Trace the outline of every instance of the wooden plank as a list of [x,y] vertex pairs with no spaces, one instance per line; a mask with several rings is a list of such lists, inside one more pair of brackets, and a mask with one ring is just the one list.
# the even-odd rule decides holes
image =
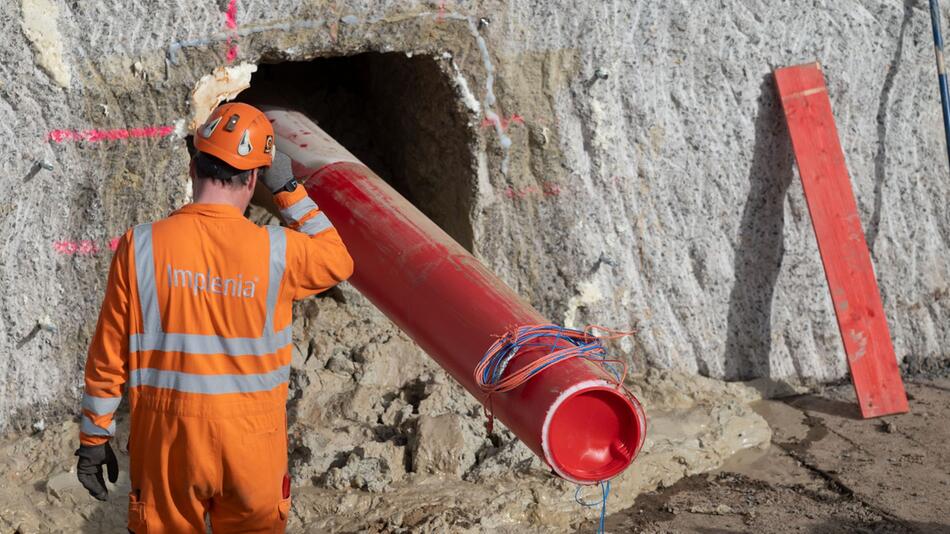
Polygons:
[[821,66],[817,62],[775,70],[775,75],[824,269],[862,415],[866,418],[907,412],[909,408],[888,328],[877,283],[835,123]]

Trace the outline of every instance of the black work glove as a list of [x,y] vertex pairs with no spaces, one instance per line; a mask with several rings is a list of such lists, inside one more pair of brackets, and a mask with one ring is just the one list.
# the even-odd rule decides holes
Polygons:
[[109,481],[114,484],[118,477],[118,467],[117,460],[108,442],[97,446],[81,446],[74,454],[78,456],[77,473],[78,479],[94,498],[103,501],[107,499],[108,491],[104,482],[102,464],[107,465]]
[[284,189],[287,184],[295,180],[292,170],[292,163],[290,158],[285,154],[275,149],[274,158],[272,165],[264,170],[262,176],[262,181],[269,191],[276,193]]

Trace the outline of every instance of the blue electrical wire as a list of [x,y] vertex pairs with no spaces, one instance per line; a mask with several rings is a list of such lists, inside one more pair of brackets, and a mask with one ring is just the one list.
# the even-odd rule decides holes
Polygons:
[[[622,387],[623,380],[626,373],[625,364],[616,360],[609,360],[602,339],[592,334],[590,330],[597,329],[611,333],[605,340],[633,334],[629,332],[619,332],[599,327],[591,326],[584,330],[571,329],[550,324],[520,326],[514,329],[498,340],[488,349],[475,370],[474,377],[479,386],[489,393],[486,406],[487,427],[491,433],[492,421],[490,402],[492,392],[509,390],[559,362],[571,358],[582,358],[597,363],[615,377],[618,387]],[[547,354],[537,358],[517,370],[513,376],[507,378],[508,384],[500,384],[509,365],[522,349],[543,348],[548,350]],[[586,503],[580,499],[581,485],[575,490],[575,501],[585,507],[601,506],[598,534],[605,534],[607,503],[610,491],[610,481],[600,481],[602,495],[599,503]],[[624,369],[622,373],[615,368],[614,361]]]
[[[488,360],[481,377],[483,384],[496,384],[501,378],[512,359],[524,348],[545,347],[553,352],[557,350],[562,340],[578,348],[572,353],[553,359],[534,369],[527,375],[530,377],[567,358],[578,357],[600,363],[619,380],[621,376],[615,367],[606,361],[606,350],[601,340],[583,331],[552,325],[542,325],[533,327],[520,327],[513,339],[509,339],[500,347],[485,354],[482,361]],[[553,343],[532,342],[538,338],[552,338],[552,330],[555,334]]]
[[578,485],[575,492],[575,501],[579,504],[585,507],[594,507],[599,505],[601,507],[598,534],[606,534],[605,526],[607,506],[607,502],[610,490],[610,480],[600,482],[600,486],[602,491],[602,497],[600,502],[588,503],[581,500],[579,494],[583,486]]

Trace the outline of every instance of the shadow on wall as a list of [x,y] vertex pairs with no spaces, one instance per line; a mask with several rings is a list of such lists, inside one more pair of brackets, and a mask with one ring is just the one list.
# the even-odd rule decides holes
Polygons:
[[903,52],[907,30],[913,21],[914,13],[913,9],[919,0],[905,0],[898,42],[890,61],[891,68],[887,69],[879,99],[876,119],[877,123],[877,141],[878,147],[874,160],[874,202],[872,215],[866,226],[866,238],[869,250],[874,258],[875,245],[880,230],[883,205],[883,190],[888,159],[887,144],[888,127],[887,116],[896,77],[900,70],[899,66],[903,56]]
[[773,76],[769,73],[761,84],[758,109],[755,121],[755,144],[749,176],[750,187],[739,228],[739,241],[734,255],[735,281],[730,296],[727,324],[727,338],[724,358],[726,379],[745,379],[770,376],[771,326],[773,296],[784,253],[784,198],[793,178],[793,156],[792,147]]

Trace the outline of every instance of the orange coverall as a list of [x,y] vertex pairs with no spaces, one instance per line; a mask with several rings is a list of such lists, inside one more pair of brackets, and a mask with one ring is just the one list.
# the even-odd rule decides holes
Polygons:
[[275,200],[290,228],[256,226],[231,205],[189,204],[162,221],[138,226],[123,235],[112,261],[105,298],[86,364],[80,440],[83,445],[99,445],[115,434],[113,416],[125,389],[131,410],[129,528],[134,533],[205,533],[205,514],[209,514],[214,532],[284,532],[290,505],[286,434],[286,401],[292,349],[292,302],[325,290],[350,277],[354,265],[338,233],[301,186],[294,191],[277,193]]

